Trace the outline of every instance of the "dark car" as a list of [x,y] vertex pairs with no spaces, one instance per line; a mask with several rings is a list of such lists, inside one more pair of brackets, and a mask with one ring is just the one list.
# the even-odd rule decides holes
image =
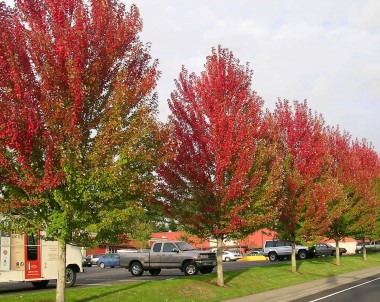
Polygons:
[[[309,248],[309,251],[311,255],[318,256],[335,256],[336,254],[336,247],[326,243],[319,243]],[[347,250],[344,248],[339,248],[339,254],[342,255],[343,253],[347,253]]]
[[87,257],[83,257],[82,260],[82,266],[85,267],[91,267],[92,265],[91,257],[89,256],[85,256]]
[[120,259],[119,254],[115,253],[108,253],[110,254],[100,255],[97,261],[97,265],[101,268],[109,267],[113,268],[120,265]]

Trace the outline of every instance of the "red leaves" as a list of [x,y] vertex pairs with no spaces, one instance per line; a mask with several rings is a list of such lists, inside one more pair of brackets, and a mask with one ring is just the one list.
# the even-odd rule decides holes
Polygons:
[[184,67],[176,83],[177,89],[171,95],[170,108],[172,112],[170,123],[172,148],[174,148],[174,156],[159,168],[158,172],[162,180],[161,189],[177,218],[183,221],[197,213],[201,213],[203,223],[199,225],[196,219],[188,223],[200,232],[207,228],[210,234],[226,234],[237,232],[247,225],[244,218],[253,202],[249,197],[252,189],[261,184],[262,170],[252,170],[258,150],[258,145],[265,135],[262,109],[263,101],[250,89],[252,72],[247,66],[242,66],[229,50],[220,47],[212,50],[212,55],[206,58],[205,71],[199,76],[190,74]]
[[373,210],[379,206],[376,202],[375,193],[373,186],[376,178],[380,174],[378,154],[373,150],[372,146],[365,141],[351,141],[350,135],[346,132],[341,133],[338,128],[329,128],[328,133],[329,152],[332,158],[331,174],[338,184],[337,197],[331,202],[326,203],[326,207],[328,207],[327,216],[329,223],[329,229],[326,233],[327,236],[338,240],[345,236],[360,237],[367,236],[373,230],[377,212]]
[[327,172],[331,162],[327,145],[327,138],[324,128],[324,122],[321,116],[312,113],[308,107],[306,102],[302,103],[295,102],[292,108],[287,101],[279,101],[273,114],[273,118],[275,126],[274,134],[282,147],[282,151],[284,164],[284,189],[282,193],[284,200],[280,205],[280,219],[282,227],[278,230],[280,234],[287,234],[294,238],[298,236],[308,236],[323,228],[321,224],[325,215],[324,206],[318,206],[321,188],[328,179]]
[[138,35],[142,28],[142,24],[137,7],[133,5],[128,13],[124,6],[116,1],[101,1],[53,0],[46,1],[18,0],[14,10],[8,9],[1,2],[0,11],[0,166],[2,170],[1,179],[23,188],[27,194],[41,192],[58,186],[65,179],[61,168],[76,156],[80,162],[84,161],[82,148],[94,147],[94,143],[89,144],[91,131],[96,130],[100,141],[107,138],[107,143],[98,145],[111,150],[113,144],[120,143],[124,138],[114,130],[123,129],[126,117],[148,100],[144,98],[151,93],[155,86],[158,75],[157,63],[151,64],[147,47],[139,41]]

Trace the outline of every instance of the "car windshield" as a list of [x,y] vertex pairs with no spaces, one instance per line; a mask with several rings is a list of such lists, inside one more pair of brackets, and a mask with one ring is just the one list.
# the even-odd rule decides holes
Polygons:
[[179,250],[184,251],[189,251],[194,250],[196,249],[189,244],[185,242],[176,242],[176,244],[179,249]]

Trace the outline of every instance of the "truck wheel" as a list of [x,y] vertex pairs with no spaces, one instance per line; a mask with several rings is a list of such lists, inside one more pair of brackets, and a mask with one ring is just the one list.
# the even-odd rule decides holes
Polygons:
[[228,257],[226,257],[225,260],[226,262],[230,262],[232,260]]
[[144,270],[140,262],[133,262],[130,266],[130,270],[132,275],[136,277],[141,276],[143,274]]
[[298,255],[299,259],[303,260],[307,258],[307,255],[305,251],[304,250],[300,250],[302,251],[299,251]]
[[76,281],[76,270],[75,270],[71,267],[67,267],[66,270],[65,283],[66,287],[72,287]]
[[34,287],[40,289],[45,288],[49,282],[49,280],[44,280],[40,281],[37,281],[31,282]]
[[152,276],[158,276],[160,274],[161,270],[162,269],[150,269],[149,272]]
[[184,265],[183,272],[184,270],[185,275],[196,275],[198,273],[198,269],[193,261],[189,262],[186,262]]
[[103,262],[99,264],[99,267],[103,269],[105,268],[105,264]]
[[271,262],[275,262],[277,259],[277,254],[274,252],[270,252],[272,253],[269,253],[268,257]]
[[202,267],[204,268],[199,268],[199,271],[203,274],[208,274],[212,272],[213,271],[213,267]]

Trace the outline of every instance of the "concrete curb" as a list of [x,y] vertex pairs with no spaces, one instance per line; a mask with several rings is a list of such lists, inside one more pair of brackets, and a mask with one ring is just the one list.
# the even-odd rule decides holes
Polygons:
[[369,268],[339,275],[306,282],[287,287],[242,297],[227,300],[224,302],[249,302],[254,301],[261,302],[259,301],[272,302],[286,302],[298,299],[330,289],[342,285],[357,281],[361,279],[373,276],[380,276],[380,266],[377,266]]
[[259,256],[244,256],[240,259],[236,261],[242,262],[240,261],[259,261],[268,260],[268,258],[267,257],[262,255],[257,255]]

